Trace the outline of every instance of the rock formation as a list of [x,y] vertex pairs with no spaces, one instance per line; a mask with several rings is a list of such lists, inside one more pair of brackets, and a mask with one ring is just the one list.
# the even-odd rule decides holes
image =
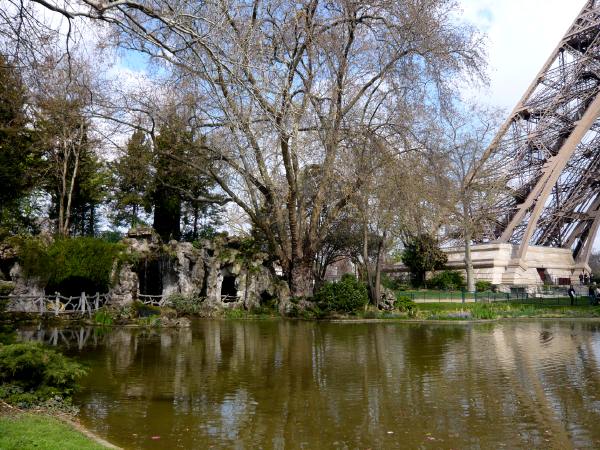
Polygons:
[[[266,254],[248,249],[240,239],[219,236],[212,240],[203,240],[196,244],[173,241],[164,244],[151,228],[140,227],[130,231],[122,242],[125,246],[125,255],[114,263],[109,303],[118,306],[125,306],[137,300],[160,300],[175,295],[199,299],[207,309],[243,308],[248,309],[269,303],[285,309],[289,296],[287,285],[276,276]],[[14,297],[7,308],[14,311],[33,311],[35,307],[31,298],[44,296],[45,284],[37,279],[25,278],[14,249],[2,246],[0,256],[3,282],[15,286],[10,295]]]

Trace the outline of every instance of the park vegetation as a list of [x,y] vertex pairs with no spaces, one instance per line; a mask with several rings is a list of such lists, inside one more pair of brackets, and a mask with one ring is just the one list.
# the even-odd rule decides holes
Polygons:
[[[378,307],[384,291],[384,265],[402,260],[412,270],[414,283],[424,285],[427,272],[443,270],[445,261],[439,246],[477,242],[490,219],[488,212],[502,186],[502,180],[478,169],[477,160],[490,138],[497,114],[465,101],[460,95],[462,85],[484,83],[485,55],[480,34],[460,18],[454,1],[373,2],[267,1],[199,2],[184,0],[174,5],[169,0],[104,2],[90,0],[69,3],[9,0],[0,15],[0,183],[0,239],[20,237],[25,269],[59,289],[64,279],[92,279],[96,290],[105,290],[110,282],[109,260],[119,252],[114,244],[128,227],[151,225],[163,240],[197,241],[222,232],[241,234],[270,255],[295,299],[316,296],[315,303],[344,310],[366,301]],[[333,286],[325,281],[328,267],[344,258],[356,264],[360,294],[338,302],[335,292],[346,290],[349,280]],[[142,75],[132,81],[105,61],[116,54],[139,62]],[[476,289],[472,270],[467,270],[466,285],[445,275],[435,286]],[[64,19],[69,32],[44,17],[44,10]],[[52,236],[53,244],[37,238],[40,234]],[[96,37],[80,32],[93,29]]]

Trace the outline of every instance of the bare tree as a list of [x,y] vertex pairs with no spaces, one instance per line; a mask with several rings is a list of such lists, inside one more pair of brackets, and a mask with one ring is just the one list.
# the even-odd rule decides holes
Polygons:
[[94,97],[92,79],[89,69],[82,61],[70,61],[77,68],[76,75],[72,74],[63,61],[48,57],[36,70],[39,84],[35,87],[32,101],[35,125],[39,139],[39,144],[47,162],[49,174],[46,178],[53,186],[48,186],[48,190],[56,194],[57,233],[62,236],[69,235],[72,223],[71,219],[74,191],[79,180],[81,160],[85,153],[93,153],[95,145],[92,129],[91,112]]
[[500,194],[506,190],[506,175],[503,167],[482,161],[482,156],[499,126],[498,118],[503,116],[499,111],[472,104],[462,104],[460,109],[456,108],[444,114],[444,120],[436,124],[437,131],[430,130],[431,152],[437,152],[437,161],[431,165],[440,176],[439,183],[446,187],[444,196],[440,197],[441,210],[448,213],[447,230],[447,237],[457,239],[463,243],[465,250],[464,259],[467,277],[467,288],[469,292],[475,291],[475,282],[471,248],[473,243],[481,241],[487,229],[494,226],[496,219],[496,205]]
[[144,53],[172,73],[174,82],[186,81],[201,101],[195,117],[199,126],[207,130],[206,148],[222,163],[220,172],[199,165],[196,169],[209,172],[232,201],[242,208],[256,227],[263,232],[280,261],[294,295],[311,295],[314,258],[329,228],[364,184],[362,179],[345,179],[340,169],[354,150],[357,138],[370,143],[370,151],[377,152],[381,145],[402,150],[405,146],[406,124],[395,112],[410,110],[410,105],[441,102],[452,95],[452,84],[464,73],[479,76],[482,63],[480,42],[471,29],[458,23],[453,13],[457,5],[453,0],[361,1],[278,0],[252,1],[212,0],[208,2],[156,0],[142,1],[120,0],[116,1],[88,0],[64,3],[53,0],[31,0],[72,20],[83,17],[113,24],[115,45]]

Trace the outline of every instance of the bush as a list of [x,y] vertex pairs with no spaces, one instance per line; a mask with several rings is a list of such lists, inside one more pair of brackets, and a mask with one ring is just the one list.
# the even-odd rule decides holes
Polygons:
[[109,326],[113,324],[114,320],[112,315],[109,311],[104,309],[99,309],[101,310],[96,311],[93,317],[93,322],[98,325],[105,326]]
[[109,288],[112,283],[111,275],[115,261],[119,261],[122,256],[123,246],[100,239],[84,237],[64,238],[58,239],[49,244],[38,238],[28,238],[20,240],[16,244],[19,249],[19,260],[22,266],[25,278],[38,278],[45,284],[48,292],[58,291],[66,295],[78,295],[82,292],[108,292]]
[[492,291],[493,289],[493,285],[491,282],[482,280],[478,280],[475,284],[476,290],[477,292],[481,292]]
[[186,296],[179,294],[172,294],[167,298],[166,303],[172,308],[180,315],[192,315],[199,314],[202,309],[202,301],[199,297]]
[[36,343],[19,343],[8,345],[0,346],[0,398],[8,402],[24,407],[32,406],[57,396],[68,398],[77,387],[76,383],[79,378],[85,375],[86,371],[81,365],[69,359],[60,353]]
[[428,286],[435,289],[448,290],[459,290],[464,288],[466,283],[463,275],[459,272],[446,270],[438,273],[427,282]]
[[399,296],[395,302],[394,303],[394,308],[402,312],[410,312],[415,308],[416,304],[409,297],[403,296]]
[[338,311],[350,313],[364,307],[368,302],[368,292],[365,284],[357,280],[354,276],[348,274],[343,276],[339,282],[333,283],[326,282],[315,295],[315,301],[320,308],[329,311]]

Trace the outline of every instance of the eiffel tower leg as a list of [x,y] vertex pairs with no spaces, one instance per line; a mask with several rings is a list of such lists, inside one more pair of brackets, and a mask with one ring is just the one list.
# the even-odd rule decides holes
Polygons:
[[533,211],[530,217],[517,254],[518,259],[523,259],[526,255],[531,238],[536,228],[541,215],[552,190],[578,145],[600,115],[600,95],[597,95],[571,134],[552,161],[547,169],[545,174],[540,181],[545,185],[537,200]]

